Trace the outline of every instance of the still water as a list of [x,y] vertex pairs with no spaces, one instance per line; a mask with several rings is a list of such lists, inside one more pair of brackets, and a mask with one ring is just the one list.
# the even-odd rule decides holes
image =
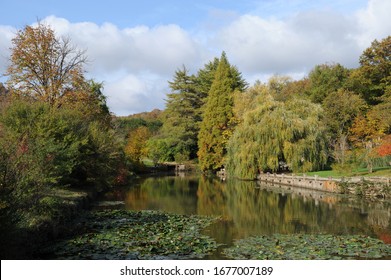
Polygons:
[[207,228],[204,233],[212,237],[220,244],[225,244],[210,258],[221,258],[220,253],[221,249],[227,246],[231,246],[234,240],[257,235],[304,233],[315,233],[344,235],[349,234],[362,234],[381,239],[386,243],[391,244],[391,205],[387,202],[373,202],[350,196],[345,196],[301,189],[293,189],[283,186],[272,186],[257,182],[233,180],[222,181],[216,178],[208,178],[200,176],[168,176],[164,177],[152,177],[141,179],[128,188],[106,194],[105,200],[124,201],[124,208],[131,210],[159,210],[177,214],[217,216],[222,217],[221,221]]

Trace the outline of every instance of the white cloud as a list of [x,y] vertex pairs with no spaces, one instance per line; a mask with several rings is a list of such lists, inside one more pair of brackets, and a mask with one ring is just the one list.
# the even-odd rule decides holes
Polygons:
[[285,20],[265,19],[257,16],[245,15],[222,30],[217,39],[217,43],[227,50],[228,56],[232,56],[233,61],[242,71],[250,73],[276,73],[283,74],[307,71],[317,64],[328,62],[339,62],[350,67],[356,66],[357,57],[361,52],[352,36],[356,31],[354,23],[351,19],[332,12],[314,12],[310,11],[297,14]]
[[108,96],[108,105],[113,112],[119,115],[126,115],[142,111],[147,111],[156,108],[164,109],[164,99],[167,92],[167,80],[171,79],[175,70],[183,65],[191,66],[201,61],[203,54],[202,47],[197,44],[186,31],[175,25],[164,25],[151,28],[143,26],[121,29],[110,23],[106,23],[100,26],[90,22],[76,23],[71,23],[65,19],[50,16],[43,20],[56,30],[57,34],[70,36],[73,43],[82,49],[86,49],[90,62],[88,68],[89,76],[98,79],[102,78],[105,85],[104,93]]
[[156,108],[163,108],[167,84],[161,77],[151,74],[145,74],[138,76],[131,74],[127,74],[118,79],[106,82],[104,88],[108,98],[107,102],[109,107],[112,111],[115,110],[116,115],[127,115],[144,111],[150,111]]
[[[86,50],[90,61],[87,69],[89,76],[105,83],[105,90],[111,110],[117,114],[122,115],[164,107],[164,99],[168,89],[167,80],[171,80],[175,70],[184,65],[194,73],[205,63],[225,50],[231,63],[235,64],[249,81],[264,80],[272,74],[290,75],[295,78],[300,78],[316,65],[327,62],[338,62],[348,67],[356,67],[361,53],[375,39],[380,40],[390,35],[391,25],[391,0],[368,0],[367,6],[360,10],[347,12],[345,7],[337,9],[332,5],[320,10],[315,4],[304,8],[304,1],[291,2],[297,7],[289,12],[284,10],[283,16],[277,17],[265,13],[241,14],[220,12],[216,14],[212,11],[205,22],[200,22],[192,31],[188,31],[175,24],[161,25],[153,27],[143,26],[133,26],[121,29],[111,23],[97,24],[90,22],[71,22],[66,19],[50,16],[43,20],[54,28],[58,35],[68,35],[76,46]],[[17,29],[7,26],[0,26],[0,72],[4,72],[11,40]],[[276,1],[281,5],[285,5],[285,1]]]
[[60,35],[69,35],[77,46],[88,49],[88,56],[92,62],[93,66],[93,71],[99,70],[110,71],[124,70],[134,72],[150,71],[154,73],[165,75],[171,75],[175,69],[179,67],[183,64],[193,64],[201,57],[201,49],[188,33],[177,25],[163,25],[152,28],[145,26],[137,26],[132,28],[120,29],[116,26],[110,23],[106,23],[100,26],[90,22],[76,23],[71,23],[65,19],[50,16],[42,20],[52,26]]
[[16,33],[16,29],[12,27],[8,26],[0,26],[0,78],[1,80],[1,76],[5,73],[8,63],[10,52],[9,48],[11,47],[11,41],[13,37],[14,37]]
[[364,49],[370,46],[370,43],[375,39],[380,40],[386,37],[391,35],[391,19],[390,15],[391,7],[391,0],[369,0],[366,8],[357,12],[356,17],[357,23],[361,30],[357,37],[360,48]]

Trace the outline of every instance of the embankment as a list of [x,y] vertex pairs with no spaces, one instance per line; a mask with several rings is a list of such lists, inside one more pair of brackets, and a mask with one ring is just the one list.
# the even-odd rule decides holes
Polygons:
[[277,174],[263,173],[257,176],[257,180],[271,184],[287,185],[289,186],[328,192],[360,195],[361,196],[375,198],[373,197],[391,199],[391,189],[390,178],[386,177],[366,177],[368,178],[360,177],[338,178],[324,178],[316,176],[299,176],[292,174]]
[[[40,248],[52,240],[65,236],[71,233],[73,229],[72,223],[84,210],[89,208],[91,203],[96,197],[96,192],[85,191],[65,189],[56,189],[40,200],[41,208],[38,214],[34,211],[22,213],[18,216],[22,216],[17,221],[5,223],[1,236],[0,247],[0,252],[1,259],[35,259]],[[41,206],[46,204],[46,208]]]

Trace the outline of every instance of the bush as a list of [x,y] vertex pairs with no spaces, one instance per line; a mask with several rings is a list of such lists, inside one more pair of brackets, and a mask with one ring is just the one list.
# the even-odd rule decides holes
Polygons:
[[121,148],[117,145],[114,133],[110,127],[99,120],[95,120],[78,110],[77,106],[71,107],[64,106],[60,108],[54,108],[47,104],[40,102],[29,102],[17,99],[1,111],[0,119],[0,205],[20,210],[35,209],[39,202],[51,188],[68,186],[88,188],[95,190],[101,190],[110,186],[115,178],[114,170],[121,157]]

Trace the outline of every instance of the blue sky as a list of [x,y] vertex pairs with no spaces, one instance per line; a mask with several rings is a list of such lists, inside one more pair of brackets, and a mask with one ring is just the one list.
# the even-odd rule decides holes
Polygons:
[[249,0],[243,4],[238,1],[224,1],[220,0],[204,1],[190,1],[168,0],[164,1],[144,0],[140,1],[128,0],[94,1],[85,1],[69,0],[65,1],[35,0],[26,0],[24,1],[8,1],[2,4],[3,10],[7,11],[0,19],[1,24],[21,25],[33,23],[37,18],[44,18],[49,15],[66,18],[72,22],[89,21],[99,24],[106,22],[110,22],[122,28],[138,25],[146,25],[151,26],[175,23],[180,25],[184,28],[191,28],[197,25],[200,21],[205,20],[208,16],[208,12],[212,9],[230,10],[243,13],[255,6]]
[[196,28],[204,21],[208,21],[216,11],[239,14],[252,14],[267,17],[283,17],[300,11],[330,9],[344,13],[349,13],[365,7],[367,0],[351,0],[331,1],[319,0],[315,1],[293,0],[282,1],[278,0],[239,1],[225,0],[202,0],[194,1],[172,0],[159,1],[155,0],[116,0],[106,1],[74,0],[61,1],[51,0],[15,0],[2,3],[3,14],[0,19],[0,24],[21,27],[32,23],[37,19],[42,19],[49,15],[65,18],[73,22],[90,21],[100,25],[106,22],[112,23],[120,28],[124,28],[136,25],[146,25],[151,26],[175,23],[186,29]]
[[0,74],[5,71],[11,40],[17,30],[35,22],[39,19],[51,25],[59,36],[70,36],[75,45],[87,51],[90,62],[87,67],[88,75],[105,84],[105,93],[111,110],[118,115],[125,115],[157,108],[163,109],[165,95],[168,91],[167,81],[171,79],[175,70],[184,65],[194,73],[208,61],[226,51],[230,62],[236,65],[251,84],[256,80],[266,81],[272,74],[288,75],[294,78],[300,78],[306,75],[316,64],[337,62],[349,67],[357,67],[359,55],[375,39],[379,40],[390,35],[391,25],[391,0],[292,0],[226,1],[222,0],[180,1],[176,0],[156,1],[151,0],[135,1],[116,0],[106,1],[85,1],[13,0],[2,3],[2,15],[0,19]]

